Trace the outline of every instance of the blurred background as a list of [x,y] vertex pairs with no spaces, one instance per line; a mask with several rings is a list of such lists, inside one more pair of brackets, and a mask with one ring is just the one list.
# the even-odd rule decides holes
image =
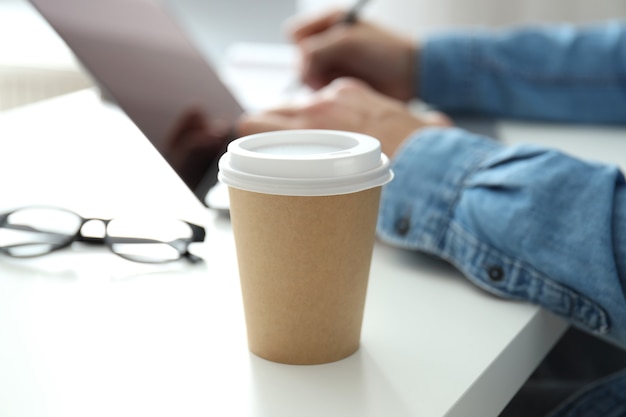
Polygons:
[[[372,0],[364,12],[365,16],[414,36],[422,37],[439,30],[470,27],[500,27],[530,23],[553,22],[585,23],[626,16],[626,0],[408,0]],[[0,111],[91,86],[92,82],[68,49],[26,0],[0,0]],[[282,26],[285,19],[295,14],[316,12],[325,8],[352,4],[346,0],[203,0],[160,0],[169,8],[203,52],[212,59],[223,60],[229,46],[238,42],[287,43]]]
[[[554,23],[563,22],[584,23],[626,17],[626,1],[621,0],[437,0],[371,0],[364,14],[412,35],[421,36],[440,30],[445,29],[481,26],[497,28],[514,25],[550,22]],[[351,4],[346,0],[298,0],[298,11],[311,11],[335,4]]]

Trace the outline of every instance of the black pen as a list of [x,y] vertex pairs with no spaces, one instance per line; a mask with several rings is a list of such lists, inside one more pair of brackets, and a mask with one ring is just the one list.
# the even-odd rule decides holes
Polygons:
[[[351,25],[357,22],[359,18],[359,14],[361,10],[366,4],[369,0],[357,0],[352,6],[346,13],[338,23],[344,24]],[[285,91],[285,95],[292,95],[302,87],[300,79],[297,79],[292,82],[288,84],[284,91]]]
[[348,24],[353,24],[357,22],[360,11],[363,7],[369,0],[357,0],[357,2],[351,7],[343,18],[342,17],[341,23]]

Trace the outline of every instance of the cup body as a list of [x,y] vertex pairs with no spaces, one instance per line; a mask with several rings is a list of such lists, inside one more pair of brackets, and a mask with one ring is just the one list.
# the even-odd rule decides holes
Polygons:
[[[387,162],[378,149],[378,154],[370,163],[380,171],[377,180],[363,179],[363,172],[349,172],[348,177],[358,178],[349,188],[345,177],[338,184],[334,175],[329,175],[327,165],[318,174],[309,166],[309,172],[288,174],[298,163],[284,172],[273,172],[263,179],[255,178],[260,173],[255,171],[247,184],[230,180],[228,170],[233,167],[248,174],[243,165],[233,161],[220,162],[220,179],[229,185],[230,213],[234,233],[250,352],[274,362],[300,365],[327,363],[342,359],[358,351],[382,184],[392,178]],[[308,146],[307,149],[280,151],[269,158],[298,160],[304,154],[307,159],[328,159],[344,151],[330,148]],[[280,132],[281,142],[302,141],[303,136],[316,143],[319,138],[328,139],[355,135],[347,132],[321,131]],[[274,141],[278,132],[255,135],[256,144],[274,143],[272,152],[276,152]],[[282,177],[287,180],[287,186],[281,188],[279,180],[273,193],[269,182]],[[307,177],[301,186],[295,185],[300,175]],[[331,184],[324,189],[324,183],[335,181],[341,190]],[[256,186],[255,181],[264,182],[266,188]],[[338,156],[339,160],[351,157],[347,154]],[[269,170],[277,168],[269,162]],[[246,157],[256,158],[253,152]],[[339,170],[352,169],[340,166]],[[351,146],[349,140],[344,146]]]

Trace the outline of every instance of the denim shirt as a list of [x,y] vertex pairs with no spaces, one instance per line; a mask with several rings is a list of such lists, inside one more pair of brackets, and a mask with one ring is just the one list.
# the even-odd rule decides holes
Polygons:
[[[537,304],[565,318],[574,325],[626,349],[626,183],[619,167],[580,160],[555,150],[532,145],[506,146],[488,138],[455,128],[432,128],[416,132],[407,139],[393,160],[394,181],[384,187],[377,231],[381,239],[391,244],[436,255],[452,263],[473,283],[498,296]],[[495,34],[477,33],[441,36],[425,42],[419,57],[418,91],[423,100],[445,111],[462,111],[506,117],[582,122],[626,124],[626,23],[615,22],[600,26],[575,28],[571,26],[525,28]],[[583,415],[587,417],[626,415],[626,371],[596,384],[576,400],[564,405],[554,416]]]

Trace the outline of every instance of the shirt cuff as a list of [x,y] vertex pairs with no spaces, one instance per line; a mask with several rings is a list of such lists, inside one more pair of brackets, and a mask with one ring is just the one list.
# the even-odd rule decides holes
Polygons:
[[615,167],[583,162],[554,151],[534,146],[509,147],[488,138],[457,129],[438,129],[417,131],[400,149],[391,165],[396,178],[383,188],[377,234],[384,241],[395,246],[431,253],[450,262],[475,284],[497,295],[540,305],[593,333],[625,345],[626,340],[623,286],[618,276],[613,257],[621,257],[621,234],[616,242],[611,242],[613,225],[623,224],[619,217],[611,219],[615,187],[624,185],[624,179]]
[[484,160],[502,145],[490,139],[454,128],[432,128],[421,130],[408,139],[398,153],[392,164],[395,177],[393,181],[385,186],[383,190],[378,225],[378,234],[383,240],[406,247],[440,255],[441,251],[440,246],[463,187],[466,178],[479,169]]

